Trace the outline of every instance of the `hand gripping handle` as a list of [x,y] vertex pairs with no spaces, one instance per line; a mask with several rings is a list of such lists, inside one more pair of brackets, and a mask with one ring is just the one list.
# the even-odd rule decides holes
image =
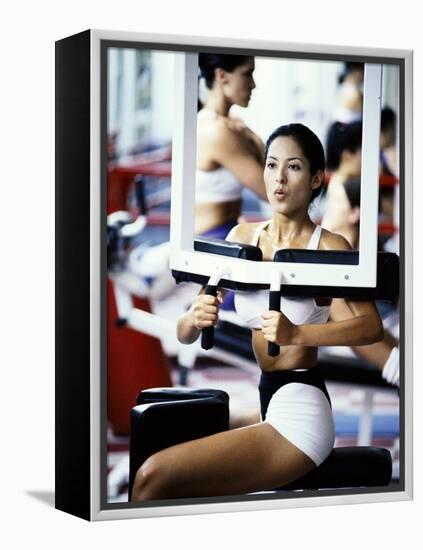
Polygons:
[[[280,290],[269,290],[269,310],[274,311],[280,311]],[[268,355],[272,357],[278,356],[280,352],[279,346],[275,343],[269,342],[268,345]]]
[[[214,327],[207,327],[202,329],[201,340],[201,347],[206,350],[212,349],[214,342]],[[217,285],[212,285],[208,284],[205,288],[205,295],[217,296],[217,289],[218,289]]]
[[[282,274],[276,270],[272,275],[270,288],[269,295],[269,310],[274,311],[280,312],[280,301],[281,295],[280,288],[282,280]],[[278,356],[280,352],[280,348],[276,343],[268,342],[268,355],[272,357]]]

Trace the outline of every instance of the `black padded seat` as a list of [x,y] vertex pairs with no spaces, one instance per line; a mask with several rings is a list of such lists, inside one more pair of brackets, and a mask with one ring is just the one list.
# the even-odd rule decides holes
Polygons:
[[[139,467],[148,457],[160,450],[173,445],[227,430],[229,426],[229,396],[221,390],[202,390],[179,388],[158,388],[142,391],[137,398],[137,406],[132,409],[131,414],[129,495],[131,495],[134,478]],[[389,484],[392,473],[392,460],[388,450],[370,447],[344,447],[334,449],[326,461],[317,468],[302,478],[278,490],[322,489],[385,486]]]
[[324,489],[364,487],[386,486],[390,484],[392,473],[392,460],[390,452],[386,449],[373,447],[340,447],[334,449],[327,459],[317,468],[302,478],[279,489],[281,490]]
[[130,445],[129,454],[130,464],[128,493],[130,498],[136,473],[141,464],[150,456],[158,451],[176,444],[210,435],[219,432],[229,430],[229,397],[224,391],[211,389],[159,388],[144,390],[138,394],[135,407],[131,410],[130,427]]

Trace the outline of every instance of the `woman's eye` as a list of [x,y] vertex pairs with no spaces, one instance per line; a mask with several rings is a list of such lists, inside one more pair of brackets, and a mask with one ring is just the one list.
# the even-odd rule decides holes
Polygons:
[[273,162],[268,162],[267,164],[267,168],[273,168],[275,167],[275,163]]
[[294,164],[290,164],[289,166],[288,164],[288,168],[289,168],[296,171],[296,170],[300,170],[301,167],[298,165]]

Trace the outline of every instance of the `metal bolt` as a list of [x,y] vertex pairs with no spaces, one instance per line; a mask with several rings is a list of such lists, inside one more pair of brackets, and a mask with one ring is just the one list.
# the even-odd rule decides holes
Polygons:
[[349,276],[347,275],[345,275],[344,278],[345,280],[349,280]]
[[295,273],[292,273],[290,274],[291,278],[295,278]]

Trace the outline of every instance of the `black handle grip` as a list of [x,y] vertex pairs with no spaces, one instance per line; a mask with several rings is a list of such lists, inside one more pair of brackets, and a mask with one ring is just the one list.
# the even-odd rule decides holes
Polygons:
[[[270,290],[269,295],[269,310],[274,311],[280,311],[280,291]],[[269,342],[268,345],[268,356],[274,357],[278,356],[280,352],[279,346],[275,343]]]
[[[212,348],[214,343],[214,328],[213,326],[207,327],[202,330],[201,341],[201,348],[207,350]],[[214,285],[206,285],[205,290],[205,294],[208,295],[216,296],[218,287]]]
[[140,215],[146,215],[147,211],[145,191],[145,179],[142,175],[137,175],[134,179],[134,185],[136,200]]

